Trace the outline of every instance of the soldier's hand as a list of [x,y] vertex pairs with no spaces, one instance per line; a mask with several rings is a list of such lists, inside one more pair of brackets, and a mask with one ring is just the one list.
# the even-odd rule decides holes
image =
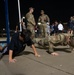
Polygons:
[[37,57],[40,57],[40,55],[38,54],[34,55]]
[[18,60],[15,59],[9,59],[9,63],[14,63]]
[[55,52],[54,52],[52,53],[51,54],[51,55],[56,56],[60,55],[59,54]]

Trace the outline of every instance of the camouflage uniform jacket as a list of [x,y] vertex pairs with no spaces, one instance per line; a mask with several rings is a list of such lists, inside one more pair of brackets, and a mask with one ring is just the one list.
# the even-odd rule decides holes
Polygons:
[[41,15],[38,20],[38,22],[42,23],[40,24],[46,24],[44,23],[50,22],[50,20],[48,16],[49,15],[43,14],[45,15]]
[[26,15],[27,22],[27,26],[35,26],[35,20],[34,15],[28,12]]

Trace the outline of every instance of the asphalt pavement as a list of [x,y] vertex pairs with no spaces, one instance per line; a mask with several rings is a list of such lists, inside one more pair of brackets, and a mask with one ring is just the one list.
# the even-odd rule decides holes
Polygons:
[[64,50],[57,50],[57,51],[59,54],[59,56],[53,56],[48,53],[46,49],[39,49],[37,48],[38,53],[42,56],[40,57],[35,57],[31,48],[29,47],[25,47],[27,48],[23,51],[25,52],[23,52],[18,56],[14,58],[17,60],[16,63],[9,63],[8,60],[8,55],[5,55],[0,61],[0,75],[74,75],[74,51],[72,51],[72,53],[67,52]]

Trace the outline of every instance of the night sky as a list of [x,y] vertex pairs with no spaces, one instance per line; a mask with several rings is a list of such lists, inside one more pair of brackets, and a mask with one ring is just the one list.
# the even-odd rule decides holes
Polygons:
[[[20,0],[21,12],[21,16],[25,16],[25,15],[28,11],[29,7],[34,7],[35,9],[33,14],[34,14],[36,21],[37,23],[38,18],[40,15],[40,10],[42,10],[42,8],[49,17],[50,17],[50,21],[51,23],[56,20],[64,22],[68,22],[71,15],[72,17],[74,14],[74,6],[73,2],[68,1],[64,0],[65,1],[61,0],[63,1],[58,0],[60,1],[52,0]],[[18,24],[18,19],[19,21],[18,16],[18,9],[17,0],[8,0],[9,14],[10,29],[14,29],[17,24]],[[0,0],[0,29],[4,27],[5,27],[5,9],[4,0]]]

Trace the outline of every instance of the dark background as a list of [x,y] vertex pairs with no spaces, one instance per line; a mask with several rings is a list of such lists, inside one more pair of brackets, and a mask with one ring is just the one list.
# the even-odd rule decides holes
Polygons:
[[[42,10],[42,8],[49,17],[50,17],[50,21],[51,23],[56,20],[64,22],[68,22],[70,18],[70,16],[73,16],[74,14],[74,6],[73,2],[64,0],[65,1],[61,0],[63,1],[58,0],[60,1],[57,1],[53,0],[55,1],[51,0],[20,0],[21,14],[21,16],[25,16],[25,15],[28,11],[29,7],[34,7],[35,8],[34,13],[34,15],[37,23],[38,18],[40,14],[40,10]],[[18,7],[17,0],[8,0],[9,15],[10,29],[15,29],[15,27],[18,23],[19,22],[18,13]],[[4,0],[0,0],[0,28],[1,30],[4,26],[5,28],[5,7]]]

